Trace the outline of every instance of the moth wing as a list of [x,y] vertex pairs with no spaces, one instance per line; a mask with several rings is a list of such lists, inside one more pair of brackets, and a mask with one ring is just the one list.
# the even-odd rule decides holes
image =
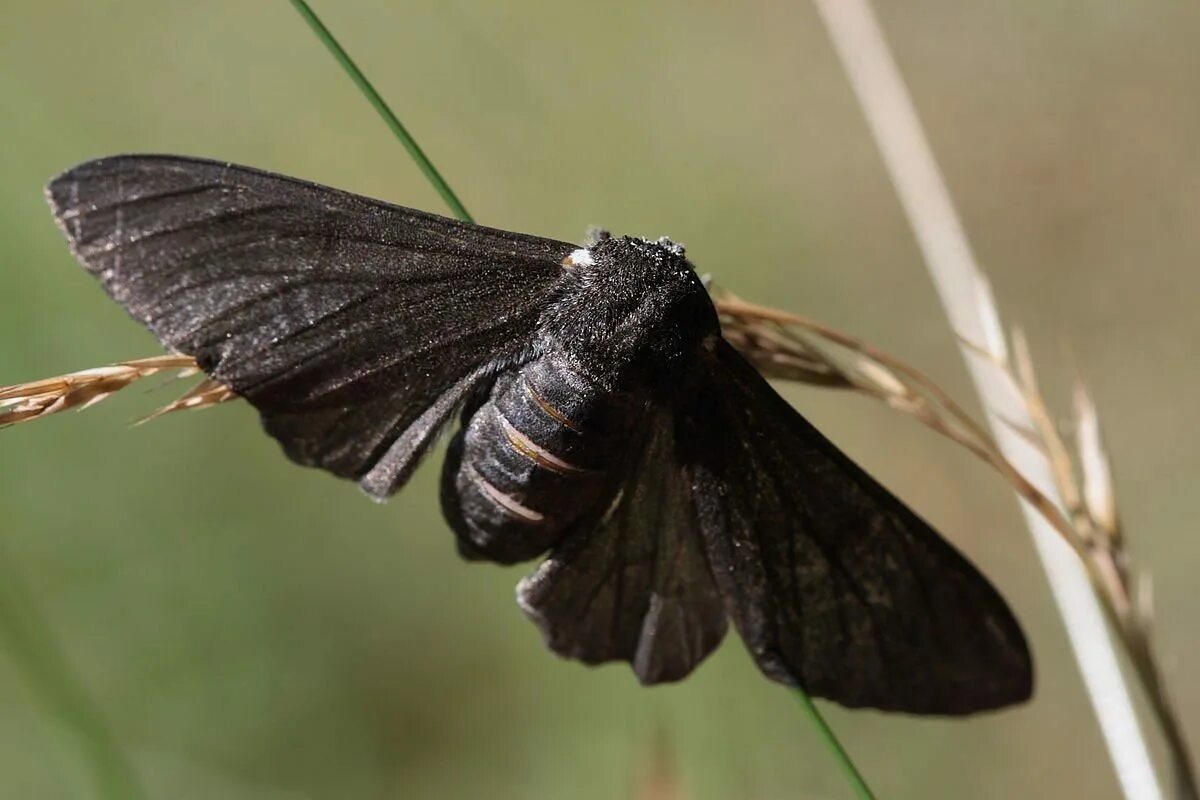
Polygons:
[[609,505],[598,515],[569,532],[537,570],[518,585],[518,603],[540,629],[549,647],[560,655],[593,664],[617,660],[628,661],[642,684],[676,681],[686,677],[721,641],[728,625],[724,605],[711,574],[692,509],[689,491],[675,457],[673,429],[668,413],[652,414],[634,439],[628,466],[619,473]]
[[700,528],[714,572],[732,618],[761,669],[772,678],[848,706],[930,714],[963,714],[1024,701],[1032,692],[1032,664],[1021,630],[1001,596],[962,555],[802,418],[726,341],[722,340],[700,365],[677,414],[680,457],[694,493]]
[[47,199],[76,256],[112,297],[171,350],[194,356],[207,374],[231,387],[259,410],[265,427],[292,460],[360,481],[376,497],[388,495],[401,484],[455,407],[494,362],[514,361],[528,347],[543,301],[572,245],[467,224],[246,167],[172,156],[119,156],[85,163],[55,178],[47,187]]

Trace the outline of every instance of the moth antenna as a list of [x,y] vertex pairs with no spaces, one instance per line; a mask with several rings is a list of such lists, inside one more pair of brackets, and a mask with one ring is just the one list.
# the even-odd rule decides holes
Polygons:
[[597,226],[589,226],[586,231],[584,242],[585,247],[590,248],[601,242],[611,238],[611,233],[607,230]]

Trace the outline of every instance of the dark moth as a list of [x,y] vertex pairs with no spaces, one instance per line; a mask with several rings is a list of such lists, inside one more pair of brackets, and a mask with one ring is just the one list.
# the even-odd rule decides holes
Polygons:
[[678,244],[600,236],[585,247],[467,224],[248,168],[187,158],[129,155],[90,162],[60,175],[48,187],[49,200],[76,256],[118,302],[172,351],[194,356],[205,371],[253,404],[290,459],[354,480],[378,500],[400,489],[442,430],[459,417],[443,470],[441,503],[465,558],[509,563],[549,556],[518,588],[518,601],[557,653],[587,662],[628,661],[643,684],[681,680],[719,644],[731,619],[766,676],[849,706],[934,714],[962,714],[1023,701],[1031,693],[1031,661],[1021,631],[1001,597],[959,553],[813,428],[723,339],[711,299]]

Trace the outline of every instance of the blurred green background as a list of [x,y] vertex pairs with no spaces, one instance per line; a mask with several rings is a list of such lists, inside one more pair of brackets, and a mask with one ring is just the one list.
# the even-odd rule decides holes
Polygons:
[[[0,579],[6,652],[35,612],[11,598],[22,582],[153,798],[629,798],[662,739],[690,797],[711,800],[847,797],[846,787],[789,693],[761,679],[735,636],[683,686],[642,690],[623,666],[589,669],[551,657],[511,600],[521,570],[460,563],[435,502],[437,467],[427,466],[393,502],[377,507],[350,485],[287,463],[246,406],[175,416],[131,431],[125,424],[175,394],[133,391],[94,410],[0,432]],[[695,264],[741,295],[816,317],[900,353],[967,398],[971,389],[907,226],[822,27],[808,3],[577,3],[317,2],[316,7],[408,124],[482,223],[577,241],[588,224],[685,241]],[[1195,646],[1197,530],[1200,250],[1200,4],[1052,2],[970,4],[926,0],[882,7],[882,19],[1006,316],[1028,328],[1049,394],[1063,403],[1073,364],[1089,379],[1107,429],[1124,517],[1138,563],[1154,573],[1158,645],[1187,727],[1200,740],[1200,655]],[[440,213],[444,209],[400,147],[286,3],[43,2],[5,2],[0,41],[0,384],[156,353],[159,348],[73,263],[42,202],[41,187],[52,174],[87,158],[120,152],[173,152],[239,161]],[[825,709],[881,797],[1118,797],[1117,787],[1028,536],[1006,486],[965,453],[868,400],[792,386],[784,391],[804,412],[971,555],[1016,607],[1037,655],[1038,694],[1026,707],[961,722]],[[10,658],[0,657],[0,798],[88,798],[93,789],[76,741]]]

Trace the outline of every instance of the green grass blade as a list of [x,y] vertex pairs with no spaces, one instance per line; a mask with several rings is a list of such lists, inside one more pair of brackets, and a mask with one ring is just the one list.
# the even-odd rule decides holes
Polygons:
[[[318,37],[327,47],[402,143],[434,187],[459,219],[469,222],[474,221],[439,172],[354,62],[304,0],[290,0]],[[876,800],[858,769],[808,695],[800,689],[794,689],[794,693],[860,800]]]
[[794,693],[805,713],[812,722],[842,771],[847,781],[851,786],[860,800],[875,800],[875,796],[854,763],[850,756],[817,708],[811,698],[803,690],[795,689]]
[[465,222],[473,222],[474,220],[445,180],[412,136],[362,72],[311,8],[304,0],[290,0],[293,6],[335,58],[399,140],[456,217]]

